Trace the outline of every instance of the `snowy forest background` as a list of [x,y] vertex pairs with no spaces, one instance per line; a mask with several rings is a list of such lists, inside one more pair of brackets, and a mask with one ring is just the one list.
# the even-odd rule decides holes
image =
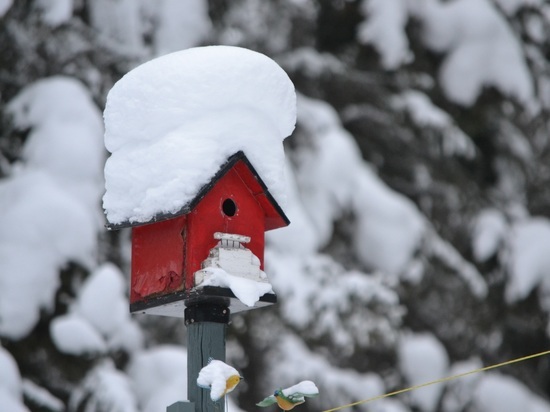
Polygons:
[[[286,387],[306,378],[316,381],[321,395],[298,408],[304,412],[328,409],[382,393],[550,348],[550,3],[537,0],[0,0],[0,411],[32,411],[163,412],[168,404],[185,398],[186,376],[185,328],[181,319],[128,315],[129,231],[106,232],[102,209],[104,149],[102,113],[107,92],[120,77],[140,63],[172,51],[207,44],[235,45],[261,51],[277,61],[290,76],[298,92],[298,126],[285,142],[288,161],[288,214],[292,225],[269,234],[266,270],[280,300],[277,306],[233,316],[228,338],[228,362],[241,371],[245,379],[231,395],[229,411],[258,411],[254,405],[278,387]],[[545,357],[354,408],[379,412],[486,411],[550,411],[550,363]]]

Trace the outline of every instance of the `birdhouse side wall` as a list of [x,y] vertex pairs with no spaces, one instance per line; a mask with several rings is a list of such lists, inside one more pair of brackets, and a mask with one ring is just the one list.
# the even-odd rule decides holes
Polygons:
[[219,241],[212,237],[215,232],[219,232],[250,236],[251,242],[243,245],[252,251],[260,260],[263,270],[265,223],[265,213],[255,196],[233,168],[217,181],[201,201],[188,215],[185,251],[185,288],[194,288],[194,273],[201,268],[201,264],[208,256],[210,250],[216,246]]
[[132,228],[132,265],[130,300],[131,304],[149,297],[161,295],[184,289],[183,267],[184,263],[184,236],[187,220],[186,215],[166,220]]

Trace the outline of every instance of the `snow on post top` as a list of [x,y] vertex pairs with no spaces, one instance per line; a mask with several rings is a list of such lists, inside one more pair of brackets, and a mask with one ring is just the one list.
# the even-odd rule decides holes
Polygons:
[[128,73],[114,85],[108,95],[104,114],[106,148],[112,153],[105,166],[106,190],[103,201],[108,221],[112,224],[148,222],[160,214],[176,213],[192,200],[198,192],[215,174],[230,156],[240,150],[244,151],[275,199],[284,204],[284,154],[282,142],[294,129],[296,117],[296,98],[293,84],[286,74],[273,60],[262,54],[242,48],[226,46],[209,46],[184,50],[163,56],[143,64]]

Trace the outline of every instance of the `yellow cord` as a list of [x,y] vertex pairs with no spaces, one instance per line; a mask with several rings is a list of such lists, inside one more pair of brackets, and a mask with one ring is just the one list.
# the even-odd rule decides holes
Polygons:
[[380,395],[370,398],[334,408],[322,411],[323,412],[331,412],[340,410],[362,404],[371,402],[396,395],[404,393],[421,388],[435,384],[449,381],[469,375],[494,369],[508,365],[528,360],[534,358],[550,354],[550,350],[545,351],[522,357],[496,364],[480,368],[463,373],[431,381],[392,392]]

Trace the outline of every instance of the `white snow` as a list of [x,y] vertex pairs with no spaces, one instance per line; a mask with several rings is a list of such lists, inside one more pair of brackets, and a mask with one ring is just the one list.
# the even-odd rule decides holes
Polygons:
[[[483,372],[462,377],[448,382],[442,405],[444,410],[451,411],[469,409],[487,412],[517,411],[534,412],[550,412],[550,404],[535,394],[520,381],[510,376],[493,372]],[[450,376],[465,373],[483,367],[482,363],[476,358],[470,360],[459,362],[453,365]]]
[[116,47],[119,52],[134,55],[138,54],[143,48],[143,39],[142,35],[140,2],[133,0],[96,0],[86,3],[88,10],[91,26],[102,35],[104,44]]
[[[536,15],[529,15],[526,19],[525,28],[526,32],[531,39],[535,42],[541,44],[546,40],[546,31],[544,19],[540,16],[535,14]],[[545,60],[542,56],[538,55],[536,60]],[[529,49],[530,53],[531,52],[537,49]]]
[[[471,404],[472,394],[474,390],[483,376],[483,373],[474,373],[447,382],[442,402],[442,409],[448,411],[455,411],[464,410],[467,406]],[[483,367],[482,361],[478,358],[472,358],[466,360],[454,363],[449,371],[448,376],[454,376],[464,374]]]
[[519,10],[524,7],[536,7],[541,5],[542,1],[540,0],[492,0],[509,16],[513,16]]
[[242,277],[233,275],[220,268],[212,267],[207,267],[201,270],[205,275],[204,280],[196,287],[212,286],[225,287],[230,289],[239,300],[249,307],[253,307],[256,302],[266,293],[274,293],[270,283],[256,281]]
[[[298,257],[289,256],[284,253],[278,253],[268,248],[265,255],[266,269],[270,274],[271,280],[277,293],[285,297],[282,301],[280,308],[285,319],[288,319],[291,324],[296,326],[302,328],[309,324],[314,318],[314,311],[308,309],[315,300],[313,298],[317,290],[316,285],[323,283],[319,280],[311,277],[304,269],[305,263]],[[291,277],[292,282],[288,282]]]
[[359,41],[364,44],[372,44],[381,56],[381,61],[383,68],[391,70],[396,69],[403,64],[410,62],[413,57],[409,47],[408,39],[404,29],[408,19],[408,12],[406,6],[406,0],[362,0],[360,8],[367,19],[358,26],[357,33]]
[[[330,339],[342,355],[351,355],[358,345],[366,347],[372,343],[372,338],[387,345],[394,345],[397,339],[397,330],[403,311],[399,304],[399,296],[384,282],[389,278],[381,274],[376,275],[363,273],[356,271],[347,271],[329,256],[314,254],[308,256],[290,255],[268,250],[266,254],[266,266],[277,294],[284,297],[280,303],[280,311],[286,322],[299,329],[307,329],[312,336],[324,339]],[[358,305],[353,309],[352,301]]]
[[295,393],[300,393],[306,395],[314,395],[319,393],[319,390],[313,381],[308,380],[302,381],[290,387],[283,389],[282,391],[284,395],[288,396]]
[[63,76],[54,76],[39,80],[27,86],[14,98],[9,103],[7,109],[9,114],[13,116],[15,124],[22,129],[43,125],[51,121],[58,123],[71,123],[76,122],[83,125],[96,132],[103,130],[101,115],[84,85],[74,78]]
[[85,403],[86,407],[85,410],[92,411],[133,412],[138,412],[136,398],[131,389],[131,383],[127,375],[117,369],[114,365],[111,359],[106,359],[89,371],[81,385],[71,392],[71,396],[69,400],[68,410],[75,410],[83,408],[78,406]]
[[550,282],[550,253],[548,253],[548,245],[550,245],[550,220],[542,217],[534,217],[515,223],[509,235],[509,278],[505,292],[505,298],[508,303],[513,303],[519,300],[526,298],[533,289],[542,282]]
[[495,255],[504,239],[508,229],[508,225],[504,216],[501,212],[495,209],[484,209],[479,213],[474,222],[472,237],[472,245],[474,257],[478,262],[483,262]]
[[[307,348],[299,336],[285,334],[277,336],[277,345],[269,345],[269,358],[270,363],[266,369],[266,381],[278,385],[264,389],[272,394],[274,390],[285,386],[299,379],[309,380],[314,379],[317,385],[321,388],[323,397],[330,400],[333,407],[347,404],[354,400],[364,399],[383,394],[385,390],[383,380],[375,373],[359,373],[355,370],[335,367],[322,355]],[[310,405],[311,410],[321,410],[319,398],[308,398],[306,402]],[[381,411],[386,402],[380,400]]]
[[284,67],[291,71],[296,72],[296,71],[303,72],[309,77],[313,78],[322,76],[328,73],[341,73],[345,72],[346,68],[342,61],[330,53],[321,53],[316,49],[309,47],[303,47],[286,53],[278,59]]
[[132,388],[138,401],[138,405],[142,408],[143,412],[160,412],[173,403],[187,399],[187,353],[185,349],[179,346],[160,345],[150,349],[136,353],[132,358],[126,372],[132,381]]
[[104,353],[108,349],[122,349],[132,352],[139,350],[143,344],[143,335],[136,323],[130,318],[128,310],[128,303],[125,293],[126,288],[123,276],[119,269],[110,263],[106,263],[93,271],[83,284],[75,301],[70,306],[69,313],[55,318],[50,325],[50,332],[54,343],[61,352],[75,355]]
[[58,284],[58,273],[70,260],[88,267],[93,265],[96,246],[96,235],[100,227],[97,204],[101,190],[101,166],[103,155],[101,136],[102,132],[101,116],[85,87],[73,78],[57,76],[31,83],[7,104],[7,111],[13,118],[15,126],[22,130],[31,129],[22,151],[24,160],[13,168],[13,174],[0,182],[0,224],[3,229],[0,233],[0,334],[18,339],[26,335],[34,326],[42,309],[50,310]]
[[146,0],[142,2],[142,7],[147,15],[152,21],[153,29],[152,33],[154,54],[158,56],[196,46],[208,35],[212,25],[208,13],[208,4],[206,0],[186,0],[184,3],[179,0],[158,0],[153,3]]
[[47,24],[53,27],[56,27],[60,25],[69,21],[72,16],[73,10],[73,0],[38,0],[35,5],[40,9],[41,13],[41,19]]
[[496,373],[486,373],[476,386],[473,395],[473,401],[479,410],[486,412],[518,411],[531,412],[550,412],[550,404],[530,391],[523,383],[512,377]]
[[12,5],[13,4],[13,0],[0,0],[0,17],[3,17],[8,11]]
[[368,166],[358,167],[358,179],[356,189],[357,193],[353,200],[353,209],[362,213],[357,223],[354,245],[361,260],[391,274],[398,274],[403,271],[417,248],[425,229],[425,221],[412,202],[402,195],[393,191],[380,180]]
[[113,335],[124,323],[129,321],[128,301],[125,296],[125,292],[127,287],[124,277],[118,268],[110,263],[106,263],[95,270],[85,282],[80,290],[77,303],[75,307],[76,312],[87,319],[99,332],[105,336]]
[[484,87],[492,86],[524,103],[529,101],[533,96],[533,82],[518,40],[506,21],[488,0],[458,0],[447,2],[441,2],[434,0],[428,0],[421,2],[409,2],[412,12],[424,23],[424,41],[428,47],[435,51],[447,53],[440,70],[439,79],[446,96],[451,100],[459,104],[468,106],[473,104]]
[[[58,285],[58,272],[70,259],[86,266],[91,265],[96,243],[96,221],[82,205],[79,201],[66,192],[46,173],[41,171],[28,172],[24,171],[0,182],[0,225],[3,229],[0,233],[0,334],[17,339],[23,337],[33,328],[39,317],[40,309],[50,309],[53,304],[54,295]],[[59,228],[71,227],[70,231]]]
[[128,301],[125,294],[126,287],[123,275],[117,267],[110,263],[105,263],[93,271],[82,285],[76,300],[70,307],[70,314],[59,316],[53,320],[50,327],[50,332],[54,343],[61,352],[77,355],[88,353],[104,353],[108,348],[117,349],[123,349],[132,352],[140,349],[143,344],[143,336],[139,327],[130,317],[128,309]]
[[[444,347],[434,336],[428,333],[421,333],[417,334],[407,334],[403,336],[398,348],[399,362],[399,368],[411,386],[426,383],[447,376],[449,365],[449,359]],[[435,411],[444,388],[444,385],[433,385],[412,391],[410,395],[414,403],[419,406],[421,410],[428,412]]]
[[21,399],[22,383],[18,367],[15,361],[9,352],[0,346],[0,388],[4,390],[9,394],[16,399]]
[[317,230],[309,216],[309,212],[301,200],[298,186],[296,180],[296,175],[287,159],[285,171],[287,200],[285,208],[285,213],[291,222],[290,226],[277,230],[266,232],[266,244],[271,247],[288,254],[307,255],[315,252],[322,243],[322,241],[317,234]]
[[62,76],[56,76],[40,80],[24,88],[8,105],[7,111],[12,116],[17,127],[21,129],[32,128],[23,148],[22,155],[26,168],[47,172],[52,177],[69,193],[82,202],[83,206],[97,214],[97,201],[103,190],[102,172],[105,156],[102,142],[103,126],[101,115],[85,86],[75,79]]
[[416,90],[407,90],[392,100],[395,108],[402,110],[406,110],[417,125],[423,128],[429,127],[442,131],[441,151],[444,156],[460,155],[470,159],[474,157],[476,152],[475,146],[471,140],[454,122],[450,115],[435,105],[426,94]]
[[6,391],[0,387],[0,410],[4,411],[17,412],[29,412],[22,402],[18,400],[13,397]]
[[27,167],[46,171],[62,185],[64,190],[82,203],[83,207],[97,211],[98,199],[102,192],[100,189],[103,184],[101,173],[104,162],[104,154],[98,143],[98,138],[102,133],[101,129],[94,130],[76,122],[69,122],[60,124],[50,121],[36,128],[30,133],[22,154]]
[[295,128],[295,93],[292,83],[286,74],[274,61],[262,54],[241,48],[224,46],[211,46],[190,49],[160,57],[144,64],[125,75],[109,92],[105,112],[105,145],[112,154],[105,167],[106,187],[104,205],[109,223],[146,222],[157,214],[177,212],[196,195],[199,189],[209,181],[227,158],[239,150],[243,150],[279,203],[284,205],[284,155],[282,142]]
[[[412,59],[405,27],[410,16],[416,17],[423,25],[423,39],[427,47],[437,52],[446,53],[439,74],[439,81],[447,98],[461,105],[468,106],[474,103],[484,87],[493,87],[523,103],[529,102],[534,96],[534,85],[520,43],[505,18],[489,0],[456,0],[452,1],[426,0],[421,1],[409,0],[363,0],[361,7],[366,18],[358,27],[359,42],[372,44],[380,54],[382,66],[386,69],[395,69]],[[515,14],[520,8],[540,4],[540,0],[495,0],[507,15]]]
[[18,367],[15,361],[9,352],[0,346],[0,411],[29,412],[22,402],[22,382]]
[[84,319],[76,315],[64,315],[54,318],[50,325],[50,332],[53,343],[60,352],[76,356],[88,354],[99,354],[105,352],[106,346],[104,340],[96,329]]
[[457,273],[469,287],[474,296],[481,299],[486,297],[488,292],[488,287],[487,283],[482,275],[473,264],[460,255],[454,246],[440,236],[432,226],[427,233],[424,252],[429,256],[433,256],[448,267]]
[[136,352],[144,346],[144,337],[143,332],[138,323],[131,318],[129,318],[116,329],[107,340],[108,349],[117,349],[124,350],[130,353]]
[[401,402],[394,398],[386,398],[375,402],[371,405],[369,405],[369,410],[372,410],[372,412],[411,412],[411,410]]
[[535,155],[533,151],[533,147],[530,141],[530,138],[523,133],[516,127],[512,124],[508,122],[503,123],[501,134],[506,137],[500,140],[506,149],[510,151],[510,153],[526,163],[534,162]]
[[420,126],[432,126],[438,128],[444,128],[449,126],[453,121],[449,114],[434,105],[428,96],[421,92],[416,90],[408,90],[399,95],[394,101],[394,105],[399,109],[406,109],[410,114],[413,120]]
[[300,124],[311,137],[313,150],[300,152],[301,160],[298,182],[303,203],[316,229],[321,244],[326,244],[332,235],[334,221],[341,217],[345,212],[353,212],[355,218],[353,246],[358,257],[367,265],[396,275],[403,271],[419,244],[425,229],[425,220],[410,200],[387,187],[362,159],[359,149],[350,134],[342,128],[336,113],[327,103],[300,96],[298,100],[299,118]]
[[197,380],[197,385],[202,388],[210,389],[210,396],[213,401],[217,401],[225,395],[227,382],[228,379],[233,376],[240,376],[240,373],[233,367],[219,360],[212,359],[207,365],[203,367],[199,373]]
[[28,379],[23,379],[23,391],[26,398],[32,400],[32,404],[38,405],[52,412],[65,412],[65,404],[61,400],[54,396],[47,390]]

